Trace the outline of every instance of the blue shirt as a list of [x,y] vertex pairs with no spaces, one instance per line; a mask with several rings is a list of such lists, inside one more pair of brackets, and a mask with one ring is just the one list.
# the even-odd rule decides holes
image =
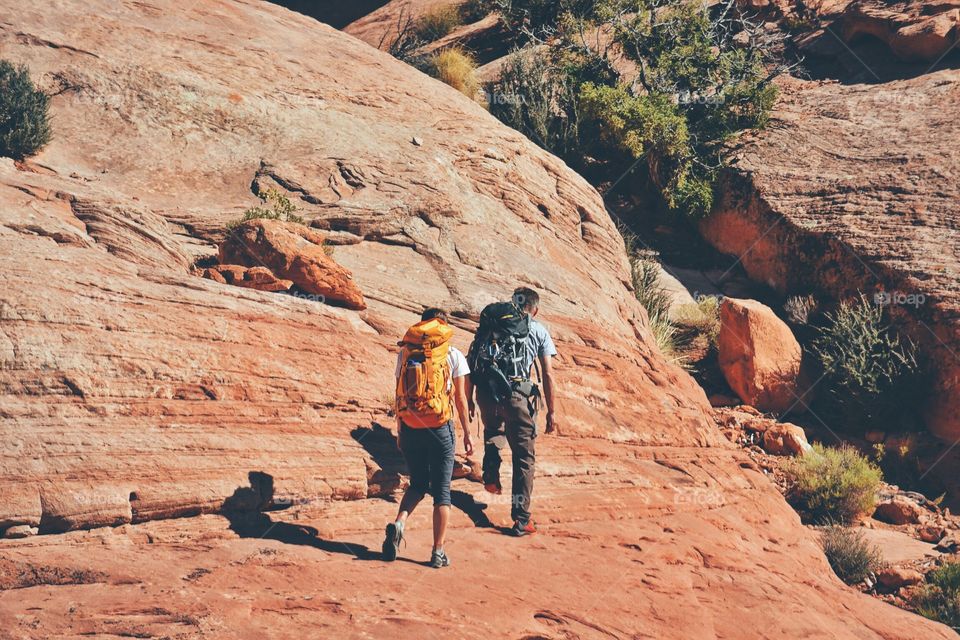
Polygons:
[[540,356],[552,357],[557,355],[557,350],[547,328],[542,324],[533,318],[530,321],[529,332],[526,343],[525,356],[523,361],[521,370],[530,372],[531,378],[533,373],[532,371],[535,360]]

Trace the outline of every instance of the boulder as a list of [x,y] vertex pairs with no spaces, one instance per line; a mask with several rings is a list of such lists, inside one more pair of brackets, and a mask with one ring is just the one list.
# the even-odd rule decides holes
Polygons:
[[38,534],[38,527],[34,527],[27,525],[17,525],[9,528],[2,532],[2,537],[10,539],[24,538],[36,535]]
[[278,279],[268,268],[260,266],[248,268],[240,265],[218,265],[204,270],[203,276],[221,283],[264,291],[273,292],[289,290],[293,285],[292,281]]
[[266,219],[252,219],[244,222],[230,230],[219,248],[219,261],[224,264],[237,264],[252,268],[264,267],[278,278],[291,281],[308,294],[319,296],[321,301],[338,304],[351,309],[361,310],[367,308],[363,296],[350,271],[335,262],[327,253],[324,246],[325,239],[322,233],[297,223]]
[[802,456],[812,449],[807,440],[804,431],[801,427],[790,423],[776,423],[764,431],[762,443],[763,448],[768,454],[777,455]]
[[938,543],[946,534],[946,530],[943,526],[936,524],[928,524],[919,527],[917,534],[920,540],[930,543]]
[[915,502],[899,496],[888,501],[878,504],[873,515],[875,519],[894,525],[915,524],[920,522],[920,518],[924,511],[922,507]]
[[877,582],[884,588],[888,590],[895,590],[903,587],[921,583],[924,579],[924,575],[920,572],[914,569],[898,567],[887,567],[877,572]]
[[801,347],[786,324],[768,307],[754,300],[724,298],[720,308],[721,325],[719,335],[719,365],[728,384],[744,402],[762,411],[783,412],[803,405],[799,383],[802,357]]

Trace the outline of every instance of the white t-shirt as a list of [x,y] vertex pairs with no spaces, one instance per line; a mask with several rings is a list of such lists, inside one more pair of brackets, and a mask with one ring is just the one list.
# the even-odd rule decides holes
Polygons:
[[[447,359],[450,369],[451,375],[448,384],[448,392],[452,387],[452,380],[461,377],[468,375],[470,372],[469,366],[463,353],[455,347],[449,346]],[[399,379],[402,362],[402,350],[397,356],[395,372],[395,378]]]

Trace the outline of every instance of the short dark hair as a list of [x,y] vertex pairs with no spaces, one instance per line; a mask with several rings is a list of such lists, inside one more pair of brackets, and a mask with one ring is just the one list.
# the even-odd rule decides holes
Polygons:
[[448,316],[446,311],[440,308],[435,307],[431,307],[424,310],[421,315],[421,321],[424,321],[432,319],[439,319],[444,322],[448,322]]
[[539,308],[540,298],[537,292],[530,288],[521,286],[515,289],[513,293],[513,301],[519,306],[528,311],[532,311]]

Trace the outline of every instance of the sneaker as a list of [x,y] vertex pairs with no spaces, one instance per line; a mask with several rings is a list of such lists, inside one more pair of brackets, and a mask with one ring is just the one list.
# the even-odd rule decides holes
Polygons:
[[391,562],[397,559],[400,543],[403,539],[403,523],[397,522],[393,522],[386,525],[385,538],[382,547],[382,556],[384,561]]
[[498,483],[486,483],[484,486],[485,490],[489,493],[498,495],[502,494],[502,486]]
[[443,550],[434,550],[431,557],[430,566],[433,568],[439,568],[446,567],[450,565],[450,560]]
[[512,534],[517,537],[521,537],[536,533],[537,531],[532,521],[524,522],[517,520],[511,530]]

